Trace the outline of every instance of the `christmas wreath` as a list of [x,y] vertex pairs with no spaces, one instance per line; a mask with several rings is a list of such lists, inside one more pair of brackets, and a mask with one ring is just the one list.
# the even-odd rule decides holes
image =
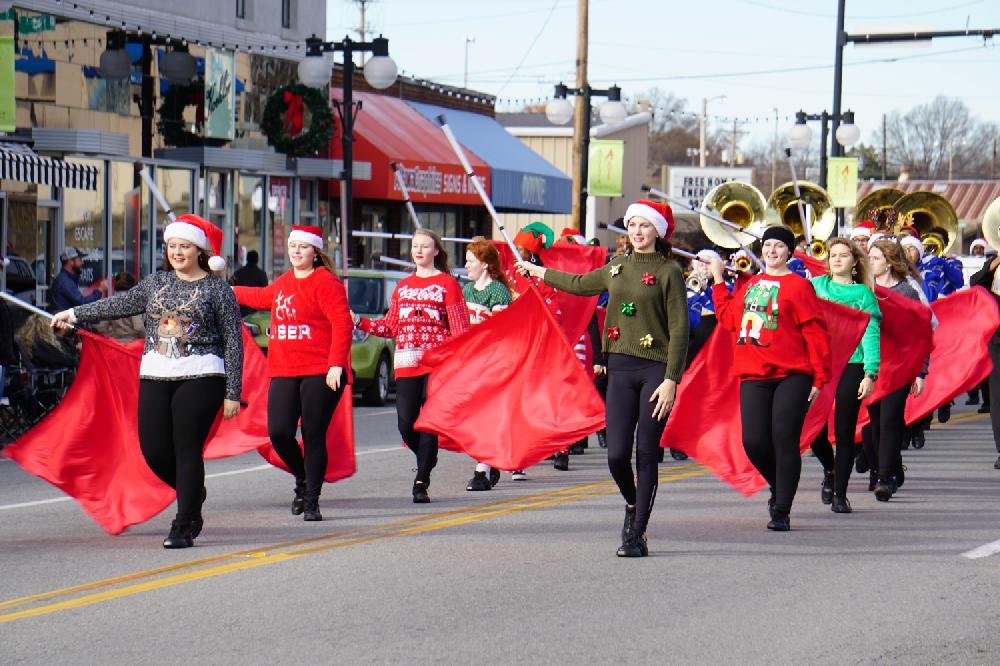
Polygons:
[[261,121],[261,129],[267,138],[270,145],[278,151],[291,156],[307,156],[327,148],[333,133],[334,120],[327,101],[318,90],[299,83],[293,83],[280,88],[268,98]]

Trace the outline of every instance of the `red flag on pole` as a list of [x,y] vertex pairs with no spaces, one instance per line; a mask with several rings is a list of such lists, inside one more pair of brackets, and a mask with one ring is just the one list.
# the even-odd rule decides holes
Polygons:
[[[682,451],[706,466],[718,477],[745,495],[750,495],[764,487],[765,481],[749,461],[743,448],[739,400],[739,379],[732,371],[736,334],[718,326],[683,376],[674,406],[661,439],[662,446]],[[809,409],[800,440],[800,449],[804,452],[821,430],[830,412],[840,377],[847,362],[859,343],[869,317],[867,313],[824,301],[824,314],[831,341],[831,378]]]
[[432,368],[428,388],[428,395],[415,428],[439,435],[442,448],[467,453],[476,460],[503,470],[526,469],[604,426],[604,404],[536,290],[531,288],[508,308],[459,337],[425,353],[422,362]]

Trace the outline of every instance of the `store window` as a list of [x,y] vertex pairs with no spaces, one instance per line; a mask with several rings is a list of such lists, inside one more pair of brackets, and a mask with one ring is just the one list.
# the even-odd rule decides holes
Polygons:
[[268,181],[267,214],[270,220],[271,240],[273,250],[272,261],[273,276],[277,276],[291,268],[286,259],[287,251],[286,247],[287,237],[293,220],[291,179],[283,177],[270,177]]
[[263,178],[240,174],[239,185],[235,211],[236,217],[236,251],[234,257],[236,266],[242,266],[246,264],[247,252],[254,251],[258,253],[260,267],[267,269],[268,264],[264,261],[263,228]]
[[97,191],[64,188],[63,193],[64,247],[74,246],[83,258],[83,267],[80,277],[81,290],[86,291],[88,287],[96,286],[106,273],[106,258],[104,252],[104,200],[105,196],[104,177],[104,160],[68,158],[68,163],[91,166],[97,169],[99,174]]
[[111,220],[110,274],[114,275],[124,270],[137,278],[149,272],[148,266],[144,270],[141,254],[141,239],[145,236],[142,221],[148,211],[142,210],[142,187],[136,186],[135,175],[135,167],[132,163],[120,162],[110,162],[111,196],[110,200]]

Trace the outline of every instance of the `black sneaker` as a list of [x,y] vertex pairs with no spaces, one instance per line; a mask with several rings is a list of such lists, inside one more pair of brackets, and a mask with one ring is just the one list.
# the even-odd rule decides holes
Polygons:
[[911,440],[912,446],[915,450],[923,449],[925,445],[925,437],[924,433],[922,429],[917,428],[913,431]]
[[630,558],[639,557],[644,557],[648,555],[648,549],[645,534],[641,534],[637,535],[633,533],[628,536],[617,550],[616,555],[619,557],[626,557]]
[[834,493],[834,471],[825,471],[823,480],[821,484],[821,502],[826,505],[832,504]]
[[489,473],[489,478],[490,488],[495,487],[499,481],[501,477],[501,473],[498,469],[491,467]]
[[893,484],[890,482],[884,482],[880,481],[875,485],[874,495],[877,500],[883,502],[888,502],[894,493]]
[[414,482],[412,491],[413,503],[429,503],[430,501],[426,486],[423,482],[417,481]]
[[167,549],[176,549],[193,547],[193,538],[191,535],[190,522],[182,522],[174,519],[171,526],[170,532],[163,542],[163,547]]
[[301,515],[303,512],[305,503],[304,496],[306,486],[304,481],[296,481],[293,501],[291,507],[291,515]]
[[569,457],[567,452],[556,453],[553,459],[553,468],[559,471],[568,471],[569,467]]
[[767,529],[778,532],[790,531],[790,521],[788,513],[781,512],[775,509],[772,519],[767,523]]
[[473,477],[469,482],[467,486],[467,491],[486,491],[491,489],[490,479],[487,478],[486,472],[476,471]]
[[951,417],[951,404],[950,402],[940,406],[938,410],[938,421],[943,424],[948,422]]
[[681,451],[671,448],[670,453],[671,457],[675,460],[681,461],[690,459],[688,455]]
[[319,509],[318,502],[318,498],[306,498],[304,501],[303,516],[303,521],[322,521],[323,517]]
[[989,403],[984,403],[977,409],[977,413],[982,414],[987,414],[991,412]]
[[840,496],[835,494],[832,499],[831,506],[832,513],[852,513],[852,509],[849,501],[846,496]]

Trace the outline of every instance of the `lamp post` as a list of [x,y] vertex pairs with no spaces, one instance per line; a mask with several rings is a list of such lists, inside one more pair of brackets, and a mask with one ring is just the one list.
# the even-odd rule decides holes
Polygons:
[[607,89],[594,89],[588,83],[578,88],[569,88],[561,82],[555,85],[554,97],[546,106],[545,112],[548,120],[554,124],[565,125],[573,118],[573,107],[567,99],[568,94],[582,98],[583,105],[583,131],[575,139],[581,147],[579,164],[577,166],[580,184],[578,199],[579,219],[574,221],[577,229],[586,234],[586,211],[588,192],[589,144],[590,140],[592,100],[593,96],[606,97],[608,101],[599,107],[599,116],[603,123],[610,125],[620,124],[627,116],[627,110],[621,100],[621,89],[617,86],[612,86]]
[[[854,123],[854,113],[849,110],[843,113],[829,113],[825,110],[819,114],[809,114],[800,110],[796,115],[796,122],[788,133],[789,143],[795,148],[806,148],[811,144],[812,132],[806,121],[821,120],[820,171],[820,186],[825,190],[827,186],[827,147],[829,124],[832,120],[835,128],[831,151],[835,157],[843,154],[843,148],[854,145],[860,139],[861,131]],[[836,228],[838,233],[844,223],[844,209],[836,208]]]
[[332,101],[341,123],[343,162],[341,203],[341,253],[342,269],[346,272],[349,258],[347,248],[352,215],[353,155],[353,130],[355,117],[361,108],[361,102],[353,102],[354,53],[371,52],[373,56],[364,65],[363,69],[366,82],[374,89],[386,89],[396,81],[398,70],[396,64],[388,55],[388,40],[381,35],[370,42],[357,42],[346,36],[340,42],[326,42],[314,35],[306,40],[306,56],[298,63],[298,79],[307,86],[322,89],[329,85],[331,77],[331,61],[327,60],[325,54],[339,51],[344,54],[342,90],[343,101]]

